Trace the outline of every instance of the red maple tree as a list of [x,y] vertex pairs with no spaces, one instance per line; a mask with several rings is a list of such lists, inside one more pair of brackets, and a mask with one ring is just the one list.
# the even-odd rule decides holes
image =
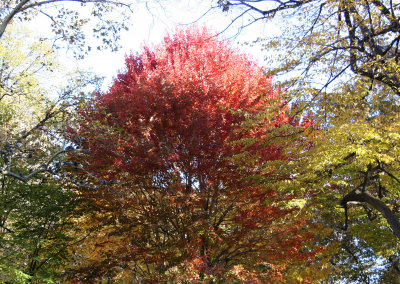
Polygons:
[[[169,281],[219,279],[238,279],[257,282],[280,280],[282,270],[290,263],[308,259],[314,253],[301,250],[309,235],[300,232],[305,220],[294,218],[292,210],[280,208],[279,204],[295,197],[280,193],[253,178],[261,172],[262,164],[267,161],[287,161],[279,146],[252,143],[250,148],[234,141],[256,140],[265,135],[265,131],[242,130],[241,125],[248,117],[261,112],[268,113],[263,121],[264,129],[280,127],[285,124],[295,124],[279,106],[283,103],[278,90],[274,89],[264,71],[245,55],[232,48],[228,42],[220,40],[205,28],[192,27],[165,37],[161,44],[153,48],[145,47],[139,55],[126,56],[126,70],[117,76],[108,92],[98,94],[80,111],[81,119],[72,134],[83,138],[83,147],[90,153],[80,157],[85,169],[103,180],[98,188],[85,191],[86,196],[92,199],[94,210],[91,223],[108,228],[98,238],[90,241],[99,251],[95,258],[81,258],[79,267],[87,279],[111,275],[117,280],[118,275],[138,280]],[[244,150],[251,156],[252,151],[260,157],[246,165],[238,165],[232,157],[241,155]]]

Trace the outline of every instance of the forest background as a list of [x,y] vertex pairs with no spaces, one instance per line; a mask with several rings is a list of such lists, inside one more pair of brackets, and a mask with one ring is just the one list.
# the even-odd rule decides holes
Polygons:
[[[104,53],[106,49],[117,51],[125,42],[120,33],[130,28],[130,19],[137,17],[137,7],[157,7],[158,11],[173,11],[185,2],[158,1],[150,2],[8,0],[1,3],[0,50],[1,55],[0,116],[1,179],[0,218],[0,282],[87,282],[107,280],[169,282],[235,282],[266,283],[277,282],[400,283],[398,240],[400,236],[399,207],[399,74],[400,4],[395,1],[315,1],[212,1],[200,4],[210,10],[207,15],[225,17],[209,30],[193,26],[171,31],[158,46],[130,47],[136,54],[126,56],[126,67],[115,74],[111,87],[107,89],[96,71],[74,66],[86,66],[88,56],[110,69]],[[238,29],[248,34],[245,44],[260,48],[267,68],[262,69],[221,38],[237,34]],[[45,32],[37,35],[26,27],[38,22]],[[66,62],[65,56],[73,57],[73,63]],[[159,43],[164,35],[154,35]],[[143,20],[136,24],[142,31]],[[214,34],[223,31],[222,37]]]

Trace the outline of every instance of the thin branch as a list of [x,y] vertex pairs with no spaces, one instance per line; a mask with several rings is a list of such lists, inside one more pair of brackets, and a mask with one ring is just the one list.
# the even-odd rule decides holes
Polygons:
[[96,3],[109,4],[119,6],[123,6],[127,8],[132,12],[133,12],[130,5],[128,4],[117,1],[99,0],[48,0],[46,1],[38,2],[27,5],[20,10],[21,11],[27,10],[27,9],[35,7],[39,7],[44,5],[59,2],[76,2],[84,4],[89,3]]
[[396,181],[396,182],[400,184],[400,180],[391,173],[388,171],[386,169],[380,161],[379,163],[379,168],[384,172],[390,176],[388,177],[390,177]]

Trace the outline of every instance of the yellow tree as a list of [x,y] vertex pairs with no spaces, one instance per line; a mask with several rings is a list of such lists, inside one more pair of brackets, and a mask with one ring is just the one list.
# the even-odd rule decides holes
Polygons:
[[[314,219],[319,219],[332,228],[332,235],[326,241],[340,240],[339,253],[332,258],[332,263],[342,265],[351,263],[347,269],[348,275],[358,281],[369,281],[371,272],[377,276],[383,273],[376,265],[365,266],[365,259],[374,260],[380,256],[387,257],[386,267],[392,266],[394,272],[400,270],[396,263],[399,256],[397,244],[400,233],[400,224],[398,216],[400,179],[399,164],[399,110],[400,65],[399,61],[400,23],[400,5],[397,1],[373,0],[362,0],[247,1],[217,1],[223,10],[250,16],[251,22],[261,20],[278,21],[281,34],[257,40],[265,48],[271,74],[277,74],[287,91],[287,98],[292,104],[294,115],[312,111],[314,120],[319,126],[313,135],[313,144],[308,151],[303,151],[292,173],[296,178],[288,183],[303,190],[304,197],[312,202],[311,210],[316,214]],[[325,194],[312,198],[307,198],[315,191],[321,191]]]

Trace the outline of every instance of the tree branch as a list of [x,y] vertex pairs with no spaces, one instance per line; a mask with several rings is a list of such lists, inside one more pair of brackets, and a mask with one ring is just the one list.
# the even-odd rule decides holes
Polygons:
[[5,17],[0,26],[0,38],[2,37],[6,29],[6,28],[12,19],[16,14],[20,12],[24,5],[30,1],[31,0],[22,0],[18,5],[14,7],[10,13]]
[[400,239],[400,221],[398,217],[385,203],[378,199],[373,196],[370,192],[366,190],[362,190],[361,188],[357,188],[352,191],[343,197],[340,203],[340,205],[344,207],[347,206],[347,203],[356,201],[357,202],[364,202],[368,204],[380,212],[387,221],[395,236]]
[[49,171],[49,166],[52,161],[57,157],[62,154],[67,152],[70,150],[61,150],[53,155],[43,167],[43,168],[36,170],[26,176],[25,176],[21,174],[17,174],[9,169],[5,171],[4,175],[10,176],[21,181],[25,183],[29,181],[30,178],[40,173],[47,172]]

